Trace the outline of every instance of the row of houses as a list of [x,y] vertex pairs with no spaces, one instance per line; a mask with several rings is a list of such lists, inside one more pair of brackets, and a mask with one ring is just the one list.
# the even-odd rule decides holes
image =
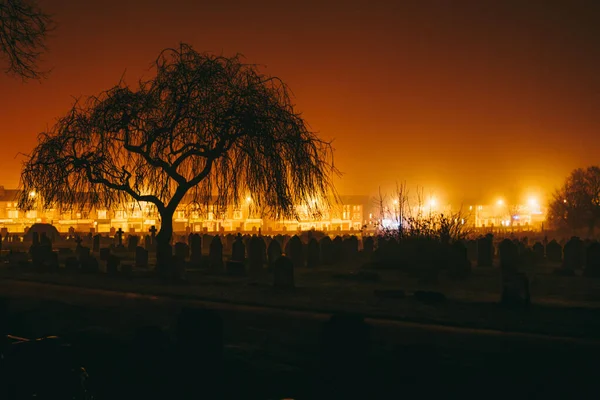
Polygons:
[[[228,207],[222,210],[212,205],[199,209],[184,201],[176,211],[173,220],[174,232],[249,232],[261,230],[265,232],[293,232],[314,229],[326,231],[337,231],[348,232],[359,231],[370,222],[365,213],[370,201],[368,196],[340,196],[339,201],[323,210],[319,218],[309,215],[307,208],[301,205],[297,205],[298,220],[278,220],[259,215],[253,207],[250,199],[238,207]],[[153,226],[161,226],[156,208],[150,203],[129,203],[117,209],[86,209],[86,207],[75,207],[70,211],[61,211],[57,209],[43,209],[39,207],[29,211],[19,210],[18,205],[19,190],[0,187],[0,227],[4,232],[19,233],[24,232],[35,223],[50,223],[63,233],[71,231],[79,232],[110,233],[112,228],[126,232],[147,232]]]

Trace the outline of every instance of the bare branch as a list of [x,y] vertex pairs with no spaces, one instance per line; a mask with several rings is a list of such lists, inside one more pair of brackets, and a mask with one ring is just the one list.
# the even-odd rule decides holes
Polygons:
[[18,75],[24,80],[44,78],[48,72],[39,68],[42,53],[46,50],[46,38],[49,32],[54,29],[54,24],[50,16],[41,11],[34,0],[0,0],[0,53],[7,59],[6,73]]

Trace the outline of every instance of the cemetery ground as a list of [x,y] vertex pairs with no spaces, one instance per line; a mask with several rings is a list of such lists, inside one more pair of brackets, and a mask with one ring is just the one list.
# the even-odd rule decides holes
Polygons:
[[[501,276],[499,267],[474,267],[471,276],[461,279],[450,279],[443,270],[436,283],[427,283],[396,269],[370,269],[368,260],[360,253],[348,260],[329,266],[294,268],[295,288],[273,288],[273,275],[265,269],[258,277],[234,276],[192,268],[185,270],[185,283],[164,285],[152,272],[142,268],[125,273],[86,273],[64,269],[64,257],[59,256],[61,267],[53,272],[35,272],[33,268],[0,268],[0,292],[11,299],[9,325],[12,334],[25,337],[58,335],[73,343],[89,371],[98,398],[143,398],[122,388],[135,377],[138,366],[131,361],[131,342],[137,328],[155,325],[171,333],[183,305],[215,310],[223,320],[224,364],[217,394],[197,398],[317,399],[358,398],[385,398],[415,392],[423,396],[448,394],[481,399],[483,389],[487,397],[546,398],[592,397],[598,394],[596,366],[600,351],[600,280],[583,276],[579,270],[574,276],[563,276],[552,273],[558,265],[546,262],[525,268],[531,283],[532,305],[522,310],[500,306]],[[372,329],[368,359],[354,364],[351,356],[361,344],[351,342],[345,345],[350,358],[333,368],[323,368],[322,328],[332,313],[345,312],[362,314]],[[424,299],[412,295],[419,290],[443,293],[444,298]],[[212,379],[198,379],[198,393],[207,393]],[[133,264],[133,256],[122,253],[120,266]],[[345,373],[332,379],[331,375],[341,370]],[[351,370],[341,368],[345,362],[352,365]],[[340,341],[353,334],[339,334]],[[161,392],[153,386],[158,399]],[[145,382],[162,380],[144,378]]]
[[[266,272],[257,279],[210,274],[203,269],[187,269],[186,284],[164,285],[149,271],[134,270],[130,277],[90,274],[71,273],[62,269],[54,273],[42,273],[2,268],[0,274],[2,281],[28,281],[170,297],[180,299],[193,299],[235,304],[256,305],[289,310],[311,311],[327,313],[342,312],[359,313],[369,317],[469,328],[587,338],[600,338],[600,279],[591,279],[580,276],[564,277],[551,273],[556,266],[548,263],[528,268],[524,271],[529,275],[533,304],[526,310],[507,309],[499,304],[501,288],[501,273],[499,268],[473,267],[472,276],[459,280],[446,278],[442,273],[437,283],[423,283],[398,270],[373,270],[364,268],[364,260],[356,259],[339,265],[310,268],[296,268],[294,272],[296,287],[288,290],[273,288],[272,275]],[[433,291],[443,293],[447,300],[432,303],[418,300],[412,294],[417,291]]]
[[[90,385],[99,399],[122,399],[143,398],[126,390],[137,370],[130,364],[131,342],[137,328],[156,325],[166,332],[173,332],[177,316],[183,306],[208,307],[218,312],[224,323],[224,352],[223,381],[213,394],[207,395],[210,384],[198,376],[198,398],[257,399],[310,399],[385,398],[415,393],[422,397],[446,395],[480,399],[482,391],[493,398],[591,398],[597,393],[597,360],[600,353],[600,344],[591,340],[569,340],[536,335],[506,334],[377,319],[366,319],[372,329],[369,356],[358,377],[350,375],[333,384],[322,369],[321,328],[330,315],[326,314],[177,299],[164,297],[25,282],[3,281],[0,287],[11,299],[10,325],[15,335],[37,337],[49,334],[59,335],[75,345],[90,375]],[[351,354],[359,343],[352,343],[346,350]],[[152,356],[160,350],[151,349]]]

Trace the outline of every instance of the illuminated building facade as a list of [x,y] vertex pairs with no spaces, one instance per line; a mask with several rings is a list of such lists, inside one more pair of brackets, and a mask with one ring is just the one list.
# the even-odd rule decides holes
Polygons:
[[479,205],[469,206],[469,224],[474,227],[479,228],[499,228],[534,230],[541,230],[545,221],[547,210],[536,202],[531,201],[527,204],[523,204],[507,206],[500,202],[490,205]]
[[378,204],[372,207],[367,215],[369,229],[375,230],[379,227],[395,229],[401,220],[405,222],[409,219],[420,219],[427,220],[442,215],[456,217],[456,222],[463,224],[469,228],[501,230],[515,230],[526,231],[531,230],[538,231],[543,229],[547,211],[536,199],[531,198],[524,204],[507,205],[503,200],[497,200],[494,204],[482,205],[472,205],[460,208],[438,204],[433,198],[419,206],[408,206],[400,207],[397,201],[389,200],[383,204]]
[[[174,232],[256,232],[260,229],[266,233],[294,232],[313,229],[331,232],[359,232],[366,223],[364,213],[369,201],[368,196],[341,196],[339,203],[323,210],[319,218],[312,218],[304,206],[297,206],[298,220],[277,220],[260,215],[253,210],[250,197],[239,208],[229,207],[224,211],[210,205],[204,208],[197,208],[184,201],[176,211],[173,220]],[[55,209],[45,210],[40,207],[30,211],[23,211],[18,209],[17,201],[20,191],[0,186],[0,229],[13,233],[23,232],[34,223],[48,223],[54,225],[59,232],[66,233],[70,231],[86,233],[90,232],[109,233],[120,228],[126,232],[148,232],[152,226],[160,227],[160,219],[154,206],[149,203],[133,203],[118,209],[88,209],[88,207],[76,207],[70,212],[61,212]]]

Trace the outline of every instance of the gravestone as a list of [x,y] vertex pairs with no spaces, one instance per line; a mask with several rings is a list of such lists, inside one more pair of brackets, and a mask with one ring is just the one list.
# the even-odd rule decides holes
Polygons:
[[139,244],[139,237],[135,235],[129,235],[128,238],[128,244],[127,248],[128,252],[133,253],[134,253],[136,248]]
[[304,266],[304,247],[302,243],[300,238],[295,234],[288,242],[286,246],[286,256],[290,258],[293,262],[294,268],[300,268]]
[[232,251],[231,260],[234,261],[241,262],[243,263],[245,259],[246,247],[243,241],[243,238],[241,234],[238,234],[235,239],[235,240],[232,245]]
[[513,241],[517,247],[518,253],[521,254],[525,251],[527,247],[526,242],[527,239],[525,238],[524,240],[520,240],[516,239]]
[[152,247],[152,240],[151,236],[147,235],[144,238],[144,246],[146,250],[151,251]]
[[374,250],[374,240],[372,236],[368,236],[363,239],[363,254],[369,258],[372,254]]
[[318,266],[320,262],[320,250],[319,243],[314,237],[309,240],[307,247],[307,256],[306,263],[308,268],[314,268]]
[[219,272],[223,270],[223,248],[221,240],[218,235],[213,237],[210,243],[209,254],[209,267],[210,271],[215,272]]
[[285,256],[281,256],[273,263],[273,276],[274,280],[273,287],[280,289],[289,289],[294,288],[295,284],[294,279],[294,263],[289,257]]
[[542,264],[545,258],[545,249],[543,244],[538,241],[534,244],[532,248],[534,256],[534,259],[536,264]]
[[29,253],[31,256],[31,261],[35,269],[41,272],[49,272],[58,268],[57,264],[58,262],[57,254],[52,251],[52,245],[44,233],[42,233],[41,238],[34,231],[33,239],[34,237],[33,243],[29,248]]
[[588,246],[586,250],[586,263],[585,268],[583,274],[586,277],[591,277],[596,278],[600,277],[600,243],[596,242],[591,242]]
[[202,240],[203,252],[208,254],[210,251],[210,246],[214,237],[213,236],[208,234],[204,234],[202,237]]
[[181,260],[185,262],[185,261],[189,256],[189,247],[186,243],[180,242],[176,242],[174,248],[175,252],[175,256],[179,258]]
[[[418,276],[420,284],[425,284],[438,283],[439,270],[444,267],[446,256],[444,253],[448,250],[445,244],[435,242],[427,238],[417,239],[416,248],[416,252],[409,252],[409,257],[405,257],[403,261],[409,265],[409,273],[414,276]],[[387,242],[391,250],[394,247],[398,248],[402,245],[396,243],[396,239],[392,238]],[[397,265],[399,256],[392,256],[393,265]],[[401,254],[401,251],[395,251],[394,254]],[[412,254],[413,259],[409,258]],[[444,263],[440,262],[444,259]]]
[[358,254],[358,240],[356,236],[352,235],[343,240],[343,253],[342,258],[344,261],[349,260],[355,260]]
[[191,250],[190,259],[190,263],[192,268],[200,268],[202,263],[202,245],[201,240],[202,240],[200,235],[194,232],[190,240],[190,252]]
[[519,258],[518,247],[514,242],[509,239],[505,239],[499,244],[500,265],[503,273],[516,273],[518,269],[519,262]]
[[562,253],[563,251],[561,246],[557,241],[553,239],[546,246],[546,256],[548,260],[550,263],[559,264],[562,262]]
[[493,256],[494,252],[493,245],[493,235],[489,234],[487,236],[481,237],[477,240],[477,267],[491,267],[493,264]]
[[473,239],[467,241],[467,254],[470,261],[476,262],[477,260],[477,241]]
[[150,235],[150,245],[149,249],[148,246],[146,249],[150,251],[156,251],[156,239],[157,229],[154,225],[149,229]]
[[269,267],[271,269],[278,258],[281,257],[282,253],[281,246],[279,241],[274,239],[270,242],[267,250],[267,254]]
[[250,275],[254,277],[258,276],[263,273],[263,268],[265,261],[265,250],[266,246],[264,241],[262,237],[254,236],[249,239],[247,249],[248,247],[248,253],[249,269]]
[[110,248],[101,248],[99,252],[99,259],[102,261],[108,261],[108,257],[109,257],[111,253]]
[[467,248],[464,243],[460,241],[456,241],[451,245],[450,252],[449,262],[448,269],[448,276],[455,278],[464,278],[470,275],[471,271],[471,262],[468,257]]
[[93,245],[92,250],[94,253],[98,253],[100,248],[100,243],[101,235],[97,234],[98,235],[94,235],[93,240]]
[[225,237],[225,241],[224,250],[227,252],[232,253],[233,248],[233,244],[236,238],[236,235],[228,234]]
[[149,254],[148,250],[140,246],[136,246],[135,257],[135,267],[137,268],[148,269]]
[[79,235],[77,235],[74,240],[76,243],[75,251],[77,254],[82,246],[82,243],[83,241]]
[[40,244],[39,237],[39,233],[35,231],[32,234],[32,246],[38,246]]
[[332,241],[329,236],[326,236],[321,239],[319,243],[320,247],[320,258],[323,265],[333,265],[334,261],[334,250]]
[[111,254],[108,258],[106,265],[107,265],[106,270],[106,271],[108,275],[117,275],[120,263],[120,259],[118,256]]
[[123,236],[124,232],[120,227],[116,232],[115,236],[117,240],[117,246],[119,247],[123,247]]
[[574,271],[583,267],[583,261],[582,257],[583,251],[583,243],[580,238],[574,236],[565,244],[564,249],[563,269],[568,270]]
[[343,261],[345,256],[344,251],[344,246],[343,239],[339,236],[337,236],[333,239],[332,244],[332,264],[336,264],[341,262]]

